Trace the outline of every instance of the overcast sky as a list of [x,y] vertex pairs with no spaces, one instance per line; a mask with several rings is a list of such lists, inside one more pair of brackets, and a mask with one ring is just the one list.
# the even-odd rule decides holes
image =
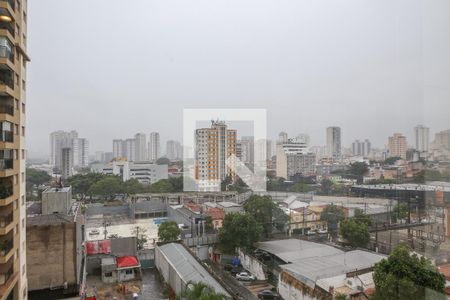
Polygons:
[[30,156],[48,153],[50,131],[74,129],[90,140],[92,154],[96,150],[112,151],[112,138],[127,138],[137,132],[160,131],[162,141],[182,138],[182,112],[184,108],[266,108],[268,113],[268,134],[273,139],[282,129],[292,135],[307,133],[311,135],[313,145],[325,144],[325,127],[333,125],[342,126],[343,146],[347,146],[355,139],[369,138],[375,146],[384,146],[392,132],[401,132],[407,135],[412,145],[413,126],[423,122],[434,132],[450,128],[450,0],[313,0],[157,0],[36,0],[28,2],[28,51],[32,60],[28,67],[27,100],[27,142]]

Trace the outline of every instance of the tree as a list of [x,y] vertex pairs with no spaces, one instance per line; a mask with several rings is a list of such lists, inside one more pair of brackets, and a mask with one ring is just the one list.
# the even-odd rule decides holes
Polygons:
[[158,236],[160,241],[165,242],[175,241],[178,240],[181,233],[181,229],[178,226],[176,222],[171,221],[167,221],[159,225],[158,232]]
[[301,183],[296,183],[294,186],[294,191],[298,193],[306,193],[310,191],[310,188],[308,184],[304,183],[299,182]]
[[169,159],[165,157],[162,157],[156,160],[156,164],[161,165],[168,165],[170,164],[170,160]]
[[234,254],[237,247],[249,249],[255,242],[259,241],[262,231],[262,227],[255,219],[252,215],[248,214],[231,213],[226,215],[224,219],[222,228],[219,230],[218,241],[218,246],[221,251],[228,254]]
[[87,194],[91,186],[97,182],[107,177],[109,175],[105,175],[100,173],[90,173],[86,174],[77,174],[67,179],[68,183],[72,186],[73,193],[76,195],[80,195],[83,197]]
[[363,176],[365,174],[369,171],[368,165],[364,162],[355,162],[351,164],[350,163],[350,167],[349,172],[353,175],[359,176]]
[[266,237],[270,237],[272,230],[273,225],[276,225],[278,229],[283,229],[285,225],[288,221],[288,217],[272,200],[270,196],[266,196],[252,195],[244,205],[245,211],[254,217],[257,222],[262,226],[263,230],[263,235]]
[[368,227],[372,225],[372,220],[369,216],[365,214],[363,210],[359,208],[356,208],[354,214],[354,218],[356,222],[361,223],[362,223],[368,226]]
[[118,194],[123,192],[123,187],[121,179],[117,176],[112,176],[110,175],[98,181],[91,185],[88,191],[88,194],[103,197],[104,199],[108,199],[112,200]]
[[27,168],[26,171],[26,184],[27,200],[39,200],[39,194],[37,198],[36,196],[36,187],[37,187],[41,185],[49,183],[52,178],[47,172],[31,168]]
[[160,180],[150,186],[150,192],[155,193],[169,193],[174,192],[174,189],[171,183],[168,179],[164,179]]
[[133,178],[134,179],[130,179],[123,183],[123,187],[124,191],[127,195],[131,195],[145,192],[145,188],[137,179]]
[[337,232],[337,225],[340,221],[344,219],[345,215],[343,209],[333,204],[331,204],[326,207],[321,213],[320,220],[325,221],[327,222],[327,226],[329,231],[334,234]]
[[194,282],[188,282],[186,285],[186,289],[182,292],[181,299],[184,300],[224,300],[226,299],[225,295],[216,293],[214,289],[211,287],[207,285],[202,282],[192,283]]
[[328,179],[322,179],[321,184],[320,182],[321,188],[321,192],[328,195],[332,191],[333,185],[334,185],[332,181]]
[[403,159],[400,157],[390,157],[388,158],[384,161],[385,166],[386,165],[393,165],[397,162],[396,161]]
[[146,229],[138,226],[137,226],[133,229],[132,234],[136,237],[137,249],[137,250],[141,250],[144,248],[144,244],[148,241],[146,233],[147,231]]
[[407,204],[403,203],[399,203],[394,206],[392,213],[392,221],[395,222],[399,219],[404,219],[408,217],[408,208]]
[[344,239],[346,239],[349,244],[353,247],[365,247],[370,240],[370,236],[369,232],[368,227],[364,222],[359,222],[353,218],[347,218],[340,222],[340,233]]
[[[445,278],[442,274],[438,273],[436,269],[428,259],[423,256],[419,258],[416,254],[412,254],[406,245],[400,245],[391,253],[389,257],[375,264],[373,277],[376,289],[373,300],[388,300],[427,299],[446,299],[445,292]],[[431,293],[432,297],[428,297]]]
[[336,295],[335,293],[334,299],[337,300],[347,300],[348,298],[346,294],[338,293]]

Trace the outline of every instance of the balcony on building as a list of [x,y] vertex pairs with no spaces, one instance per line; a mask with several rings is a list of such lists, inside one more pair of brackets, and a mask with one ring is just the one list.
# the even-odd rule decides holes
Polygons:
[[14,47],[10,40],[6,37],[4,36],[0,36],[0,58],[7,58],[10,62],[14,63]]
[[17,272],[14,272],[14,257],[12,257],[4,263],[0,263],[0,298],[4,299],[7,293],[12,293],[10,292],[11,288],[11,284],[14,283],[14,282],[17,277]]
[[10,142],[12,143],[14,141],[13,124],[9,122],[5,121],[0,121],[0,142]]
[[14,161],[14,153],[12,149],[0,149],[0,171],[6,170],[13,169]]
[[15,0],[0,0],[0,2],[7,3],[8,3],[13,11],[15,10]]
[[8,234],[0,236],[0,263],[6,263],[9,259],[12,253],[11,253],[13,249],[14,245],[14,238],[13,231],[12,231],[8,233]]
[[2,64],[1,66],[0,64],[0,85],[5,85],[12,89],[14,89],[14,72],[7,66]]
[[0,114],[7,114],[13,116],[14,116],[14,112],[13,97],[5,96],[0,96]]
[[[7,9],[3,7],[0,7],[0,30],[7,30],[14,39],[15,35],[14,21],[13,17]],[[0,5],[1,3],[10,2],[8,1],[4,1],[0,0]]]
[[13,180],[11,175],[10,177],[4,178],[0,178],[0,199],[5,199],[13,195]]

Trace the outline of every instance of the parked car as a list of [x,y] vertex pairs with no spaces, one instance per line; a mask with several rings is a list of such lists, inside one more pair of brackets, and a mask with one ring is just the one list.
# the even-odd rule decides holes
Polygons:
[[238,280],[247,281],[251,281],[256,280],[255,276],[247,272],[241,272],[237,274],[236,275],[236,279]]
[[233,267],[230,271],[231,274],[235,276],[236,275],[239,273],[241,273],[243,270],[242,266],[237,266]]
[[265,290],[261,291],[257,294],[259,300],[260,299],[278,299],[278,294],[270,290]]
[[100,231],[99,233],[99,230],[95,229],[92,229],[89,233],[89,235],[99,235]]
[[326,229],[319,229],[318,232],[318,234],[327,234],[328,232],[328,230]]

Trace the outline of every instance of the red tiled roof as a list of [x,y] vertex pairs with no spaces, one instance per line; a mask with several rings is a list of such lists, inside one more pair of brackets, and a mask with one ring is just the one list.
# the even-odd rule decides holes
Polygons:
[[440,273],[445,276],[447,280],[450,280],[450,264],[444,264],[446,265],[442,265],[438,267],[438,269],[439,273]]
[[210,216],[212,220],[219,220],[224,219],[224,215],[225,215],[223,210],[219,208],[211,208],[206,211],[206,215]]
[[189,203],[185,203],[184,206],[185,207],[193,212],[199,212],[201,211],[201,207],[197,204],[192,202],[187,202]]
[[134,256],[123,256],[121,257],[117,257],[116,260],[118,269],[119,268],[126,268],[135,267],[139,267],[139,263],[137,258]]

